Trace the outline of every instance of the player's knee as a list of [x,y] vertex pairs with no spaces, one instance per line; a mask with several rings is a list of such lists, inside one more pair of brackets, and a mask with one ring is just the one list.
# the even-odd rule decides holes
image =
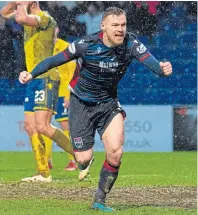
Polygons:
[[91,160],[88,158],[83,158],[85,157],[81,158],[79,157],[75,159],[77,160],[76,161],[80,164],[82,165],[85,164]]
[[74,152],[76,161],[80,164],[85,165],[83,164],[89,163],[93,156],[93,154],[92,149],[89,149],[89,150],[77,152],[77,151]]
[[119,165],[123,154],[123,147],[122,147],[118,149],[112,149],[112,150],[107,152],[107,159],[112,165],[117,166]]
[[47,135],[48,131],[47,133],[48,127],[46,125],[42,124],[36,124],[36,128],[38,133],[48,136]]
[[88,163],[92,158],[92,154],[85,154],[82,152],[79,154],[80,153],[76,154],[75,152],[75,158],[78,163],[83,165],[84,164]]
[[123,146],[121,146],[117,148],[113,148],[107,152],[109,153],[109,155],[110,153],[112,157],[118,157],[122,156],[123,152]]

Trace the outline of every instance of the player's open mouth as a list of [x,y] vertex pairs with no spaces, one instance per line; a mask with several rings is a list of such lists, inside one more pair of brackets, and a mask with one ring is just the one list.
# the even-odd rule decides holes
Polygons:
[[119,39],[123,39],[123,35],[121,34],[116,34],[115,37]]

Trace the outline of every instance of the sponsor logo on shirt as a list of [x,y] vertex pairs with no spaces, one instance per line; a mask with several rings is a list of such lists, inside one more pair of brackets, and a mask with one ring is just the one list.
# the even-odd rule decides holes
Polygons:
[[99,63],[99,67],[102,68],[111,68],[118,67],[118,62],[106,62],[100,61]]

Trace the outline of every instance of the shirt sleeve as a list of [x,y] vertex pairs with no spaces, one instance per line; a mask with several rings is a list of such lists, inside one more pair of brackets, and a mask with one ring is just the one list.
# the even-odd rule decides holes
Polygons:
[[55,55],[45,59],[45,60],[41,62],[35,67],[31,73],[32,77],[35,78],[45,73],[49,70],[53,68],[61,65],[71,61],[75,59],[77,59],[83,56],[84,52],[85,52],[87,47],[87,44],[83,39],[72,43],[63,51]]
[[160,76],[164,76],[164,74],[160,66],[159,62],[147,49],[139,40],[136,39],[132,42],[134,42],[134,45],[132,49],[132,57],[139,61],[141,63],[149,69],[155,73]]

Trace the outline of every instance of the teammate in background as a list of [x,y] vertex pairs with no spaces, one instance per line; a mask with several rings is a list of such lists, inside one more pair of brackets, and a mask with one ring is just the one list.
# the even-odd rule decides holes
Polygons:
[[[32,177],[23,178],[22,181],[25,182],[37,181],[46,182],[51,182],[52,179],[48,165],[48,161],[46,156],[45,143],[46,139],[50,138],[60,146],[64,150],[73,155],[73,149],[69,140],[60,129],[55,127],[50,124],[52,116],[56,111],[56,105],[58,97],[58,90],[60,81],[57,69],[52,69],[45,74],[40,76],[36,79],[29,83],[26,90],[26,94],[24,106],[25,116],[25,129],[29,136],[35,156],[38,170],[38,174]],[[3,17],[7,18],[14,17],[16,21],[24,26],[24,45],[26,61],[26,65],[28,72],[31,72],[34,67],[40,62],[46,58],[53,55],[54,43],[53,38],[54,40],[55,29],[57,25],[55,21],[48,13],[41,10],[38,1],[18,1],[8,3],[0,12]]]
[[[60,83],[58,95],[59,96],[58,100],[57,113],[55,116],[56,121],[59,122],[64,133],[68,138],[69,139],[70,138],[68,124],[68,108],[70,93],[68,89],[68,87],[69,83],[73,76],[76,66],[76,61],[72,61],[67,64],[58,67],[58,69],[60,76]],[[56,28],[55,43],[54,51],[54,55],[66,49],[69,45],[69,43],[58,38],[57,37],[59,30],[60,29]],[[69,161],[68,165],[65,168],[66,171],[73,171],[77,169],[78,169],[75,159],[72,155],[68,153],[68,157]],[[49,141],[49,142],[46,147],[46,152],[48,160],[48,164],[50,169],[53,168],[52,161],[52,141]]]
[[76,72],[70,83],[71,91],[69,109],[69,128],[76,159],[81,165],[81,169],[84,170],[89,166],[93,156],[93,149],[95,133],[97,129],[103,142],[106,153],[105,160],[100,172],[100,176],[98,186],[92,206],[93,209],[108,212],[114,211],[105,205],[106,196],[112,188],[117,178],[121,163],[121,158],[123,154],[124,134],[124,119],[126,115],[119,103],[117,97],[117,91],[118,83],[133,60],[137,60],[157,74],[164,77],[172,74],[172,66],[170,62],[158,62],[156,59],[138,39],[135,35],[126,31],[126,12],[119,8],[112,7],[105,10],[101,24],[102,31],[85,37],[72,43],[66,50],[52,57],[48,58],[36,66],[31,74],[24,71],[20,73],[19,79],[21,83],[26,83],[31,80],[44,73],[49,69],[68,62],[74,59],[82,58],[82,66],[80,70]]

